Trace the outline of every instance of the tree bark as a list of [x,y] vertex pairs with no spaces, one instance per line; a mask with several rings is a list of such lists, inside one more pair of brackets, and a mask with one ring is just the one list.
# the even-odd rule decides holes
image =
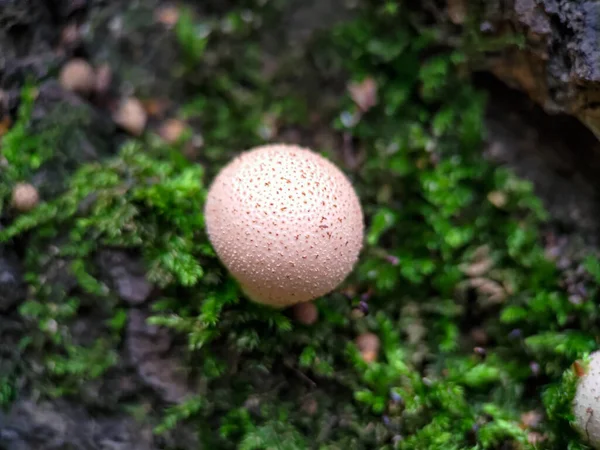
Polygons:
[[498,52],[488,54],[485,60],[485,68],[507,84],[525,92],[549,113],[565,113],[576,117],[600,139],[600,1],[594,0],[446,0],[446,18],[464,31],[501,39],[510,35],[519,37],[522,41],[520,45],[506,45]]

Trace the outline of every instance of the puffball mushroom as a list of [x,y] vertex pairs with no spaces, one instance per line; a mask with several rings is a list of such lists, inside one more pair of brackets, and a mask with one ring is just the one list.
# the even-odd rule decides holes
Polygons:
[[596,351],[590,355],[589,364],[586,368],[585,374],[579,379],[573,405],[573,411],[575,418],[575,426],[583,437],[587,440],[592,447],[596,449],[600,449],[600,352]]
[[242,153],[223,168],[211,185],[205,206],[206,225],[209,238],[218,256],[252,301],[280,308],[312,300],[333,291],[352,270],[362,247],[364,228],[363,214],[359,200],[350,182],[340,169],[320,155],[308,149],[293,145],[275,144],[257,147]]
[[62,87],[70,91],[76,92],[83,95],[89,95],[94,89],[96,82],[96,75],[91,65],[86,61],[79,58],[75,58],[66,63],[62,68],[59,75],[59,81]]
[[317,322],[318,318],[318,310],[313,302],[302,302],[304,303],[299,303],[293,306],[293,310],[294,318],[300,323],[304,325],[312,325]]
[[374,362],[377,358],[380,347],[380,340],[378,336],[373,333],[368,332],[360,335],[355,339],[355,343],[362,356],[363,360],[368,363]]
[[159,136],[163,139],[170,144],[174,144],[178,142],[186,130],[186,123],[178,119],[169,119],[162,124],[159,129]]
[[147,114],[141,102],[137,98],[131,97],[122,100],[112,115],[113,121],[126,131],[135,136],[140,136],[143,132],[146,126],[147,118]]
[[13,188],[12,193],[11,204],[18,212],[26,212],[30,211],[38,205],[39,201],[39,194],[37,189],[32,185],[28,183],[17,183]]

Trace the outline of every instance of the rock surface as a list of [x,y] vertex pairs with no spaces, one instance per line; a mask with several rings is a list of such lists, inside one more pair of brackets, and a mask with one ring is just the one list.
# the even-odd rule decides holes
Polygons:
[[54,450],[70,448],[94,450],[98,449],[125,450],[150,450],[154,448],[151,428],[135,422],[130,416],[114,414],[108,417],[97,416],[93,418],[84,408],[71,405],[62,401],[38,403],[30,400],[24,400],[16,403],[7,416],[0,413],[0,448],[7,450],[30,450],[39,449]]
[[135,309],[129,310],[128,319],[126,345],[127,352],[132,364],[136,367],[139,376],[145,384],[155,390],[161,399],[170,403],[177,403],[183,401],[187,395],[191,394],[183,364],[177,356],[176,350],[171,348],[171,338],[167,330],[147,323],[148,313]]
[[6,311],[15,305],[24,298],[25,292],[22,276],[22,272],[20,263],[16,256],[10,253],[0,250],[0,313]]
[[594,0],[511,0],[507,1],[493,0],[486,2],[470,2],[466,0],[448,0],[446,9],[448,20],[462,26],[470,26],[470,18],[479,28],[478,32],[485,36],[505,38],[507,43],[513,38],[524,39],[523,45],[508,45],[498,54],[489,56],[486,62],[488,70],[506,83],[525,92],[549,113],[563,112],[576,117],[600,138],[600,44],[600,3]]
[[152,292],[153,287],[149,281],[145,278],[145,270],[141,262],[132,258],[124,252],[112,250],[104,250],[99,253],[97,260],[101,270],[111,282],[115,291],[121,299],[130,304],[137,305],[146,301]]
[[578,235],[591,245],[598,245],[597,231],[600,226],[600,209],[598,205],[598,192],[597,181],[600,170],[600,144],[589,130],[575,118],[563,114],[549,115],[524,94],[510,89],[488,76],[479,82],[490,94],[486,116],[487,141],[486,156],[495,162],[510,167],[521,177],[531,181],[553,219],[564,231]]

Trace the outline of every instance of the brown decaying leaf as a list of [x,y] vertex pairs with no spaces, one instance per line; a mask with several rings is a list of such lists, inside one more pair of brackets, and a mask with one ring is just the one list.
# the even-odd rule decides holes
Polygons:
[[578,378],[580,378],[584,376],[585,374],[585,370],[583,366],[580,361],[576,360],[573,364],[573,369]]
[[79,27],[77,23],[69,23],[62,29],[61,34],[61,44],[68,47],[76,44],[80,39],[80,34]]
[[371,77],[366,77],[362,82],[351,82],[348,86],[348,92],[353,100],[362,112],[366,112],[377,104],[378,100],[377,91],[377,85],[375,80]]
[[162,98],[154,98],[152,99],[145,99],[142,103],[147,114],[152,117],[158,117],[163,115],[167,110],[171,104],[168,99]]
[[12,122],[8,114],[0,119],[0,136],[2,136],[6,134],[10,129],[12,125]]
[[505,193],[501,191],[491,191],[488,195],[487,197],[488,201],[498,208],[501,208],[505,206],[507,202],[507,197]]
[[495,281],[481,277],[477,277],[470,280],[469,285],[477,290],[481,294],[485,296],[490,301],[494,303],[498,303],[502,302],[505,298],[505,292],[501,285]]
[[533,445],[539,444],[547,439],[547,436],[541,433],[537,432],[532,432],[528,433],[527,438],[528,442]]
[[460,267],[463,272],[468,276],[472,278],[480,277],[487,273],[491,269],[493,265],[493,261],[489,256],[489,247],[485,245],[477,248],[473,256],[473,263],[465,264]]
[[477,261],[463,268],[463,272],[470,277],[479,277],[483,275],[488,272],[491,267],[492,267],[493,263],[489,258],[485,260]]

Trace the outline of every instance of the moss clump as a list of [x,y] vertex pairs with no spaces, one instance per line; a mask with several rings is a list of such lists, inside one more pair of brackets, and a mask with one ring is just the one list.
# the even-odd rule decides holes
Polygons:
[[[193,427],[206,448],[430,449],[583,448],[569,426],[573,381],[569,366],[596,347],[598,307],[591,299],[598,293],[592,278],[587,281],[587,301],[572,302],[561,283],[563,275],[546,256],[541,234],[548,218],[528,183],[482,159],[484,95],[474,90],[462,73],[467,60],[461,49],[444,49],[435,30],[424,27],[415,16],[393,1],[367,7],[358,18],[325,34],[315,45],[315,56],[330,62],[326,73],[359,82],[370,76],[377,87],[379,103],[362,112],[349,95],[342,95],[327,131],[345,136],[346,151],[362,163],[346,168],[361,197],[368,223],[367,247],[357,268],[342,290],[317,301],[320,320],[310,327],[292,323],[287,311],[275,311],[246,301],[215,256],[204,233],[203,207],[206,182],[233,153],[265,141],[264,127],[276,117],[279,128],[306,126],[304,114],[287,116],[288,110],[309,110],[301,94],[282,99],[276,77],[266,85],[257,74],[261,63],[255,30],[242,26],[224,31],[215,26],[208,42],[192,33],[194,20],[184,14],[175,33],[182,44],[186,81],[197,95],[180,113],[203,130],[204,148],[198,162],[190,162],[179,154],[185,142],[169,147],[146,138],[124,144],[115,156],[79,167],[70,178],[64,192],[0,228],[0,243],[18,243],[24,250],[30,291],[19,312],[31,327],[21,342],[26,355],[43,361],[43,373],[29,374],[33,388],[56,395],[78,395],[83,387],[119,365],[127,307],[101,278],[93,256],[104,247],[119,247],[144,259],[150,281],[160,288],[160,297],[152,301],[152,324],[171,329],[185,348],[185,362],[198,390],[179,405],[160,405],[160,417],[148,416],[158,435],[169,433],[183,422]],[[235,49],[242,40],[254,43],[234,58],[212,56],[210,71],[220,77],[198,79],[191,73],[205,61],[194,56],[199,49],[206,54],[231,44]],[[378,360],[365,363],[354,343],[356,335],[375,332],[382,342]],[[74,333],[74,323],[84,317],[102,323],[96,335],[83,342]],[[68,289],[47,275],[55,265],[66,266],[73,280]],[[591,277],[599,275],[597,260],[590,256],[584,267]],[[36,155],[11,165],[35,169]],[[0,389],[0,398],[13,398],[12,391]]]

